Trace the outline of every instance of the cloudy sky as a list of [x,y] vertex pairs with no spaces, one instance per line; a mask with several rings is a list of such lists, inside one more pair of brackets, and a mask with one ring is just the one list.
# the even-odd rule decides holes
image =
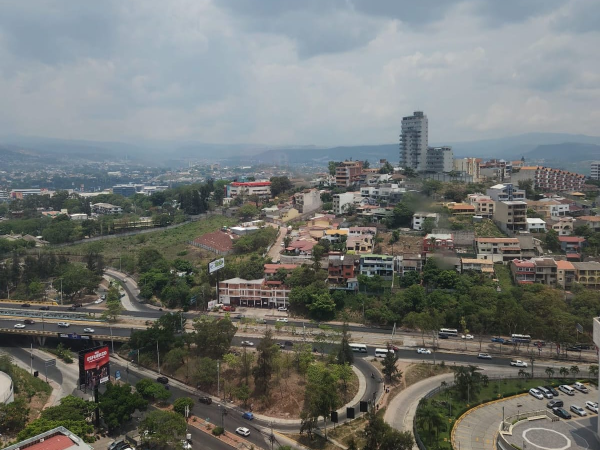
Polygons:
[[402,116],[422,109],[429,117],[430,141],[462,141],[542,130],[600,135],[600,2],[589,0],[171,0],[104,0],[100,1],[44,0],[0,1],[0,133],[67,138],[134,141],[140,139],[195,140],[214,143],[248,143],[341,145],[396,142]]

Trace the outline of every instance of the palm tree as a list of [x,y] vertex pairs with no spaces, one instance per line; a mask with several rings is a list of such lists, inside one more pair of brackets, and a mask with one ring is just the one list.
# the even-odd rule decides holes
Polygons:
[[524,369],[520,369],[518,372],[518,376],[524,378],[527,374],[527,373]]
[[486,387],[487,387],[489,383],[489,379],[488,375],[483,374],[481,378],[483,386]]
[[570,372],[573,376],[577,376],[580,372],[580,370],[578,366],[577,365],[573,365],[569,370]]
[[552,378],[555,372],[553,368],[549,367],[548,366],[545,370],[545,371],[548,376],[548,378]]
[[429,437],[433,439],[433,430],[436,430],[435,436],[438,437],[439,428],[444,424],[444,420],[440,413],[436,409],[429,405],[428,405],[420,409],[417,420],[420,426],[423,430],[427,429]]
[[592,378],[597,378],[598,376],[599,370],[599,366],[595,364],[591,365],[590,365],[588,369],[589,377]]
[[564,378],[569,374],[569,369],[563,366],[559,370],[560,375]]

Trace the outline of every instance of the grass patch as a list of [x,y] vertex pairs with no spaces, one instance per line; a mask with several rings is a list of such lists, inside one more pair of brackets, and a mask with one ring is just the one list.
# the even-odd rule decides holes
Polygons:
[[[315,450],[340,450],[340,448],[332,443],[326,441],[324,437],[314,434],[310,440],[306,434],[290,434],[289,437],[305,447]],[[328,435],[329,433],[329,426],[328,428]]]
[[500,286],[503,291],[505,292],[512,288],[513,284],[512,279],[510,274],[510,270],[508,266],[501,264],[494,264],[494,270]]
[[407,368],[403,376],[406,387],[408,387],[424,379],[443,374],[452,372],[452,369],[447,365],[440,363],[436,364],[418,363],[419,364],[414,364]]
[[506,237],[506,234],[501,231],[494,222],[490,219],[484,219],[480,222],[473,223],[473,227],[475,232],[476,237],[497,238],[501,238]]

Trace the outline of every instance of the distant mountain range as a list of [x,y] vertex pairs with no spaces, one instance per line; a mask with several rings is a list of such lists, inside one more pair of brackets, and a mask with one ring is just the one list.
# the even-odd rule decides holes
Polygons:
[[[161,141],[141,141],[133,143],[51,139],[33,137],[10,136],[0,138],[0,167],[15,161],[29,162],[50,160],[70,162],[77,161],[122,161],[127,160],[147,165],[184,165],[190,160],[224,161],[230,164],[324,164],[331,160],[360,159],[376,163],[382,158],[394,163],[399,160],[399,143],[330,147],[306,146],[271,146],[256,144],[214,144],[189,141],[183,142]],[[455,157],[473,156],[487,158],[519,159],[524,156],[527,162],[552,165],[562,164],[571,165],[593,160],[600,159],[600,137],[559,133],[530,133],[504,138],[464,142],[433,143],[430,145],[452,145]],[[587,164],[580,164],[584,169]]]

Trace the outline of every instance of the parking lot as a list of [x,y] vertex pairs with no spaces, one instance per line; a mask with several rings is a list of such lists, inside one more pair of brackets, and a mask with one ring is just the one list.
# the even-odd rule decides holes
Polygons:
[[[599,393],[596,387],[588,385],[589,393],[576,392],[574,396],[569,396],[559,391],[559,396],[555,399],[564,401],[564,408],[571,413],[572,419],[560,419],[554,423],[548,419],[530,420],[523,420],[513,427],[512,435],[505,436],[508,442],[524,449],[565,450],[569,448],[576,448],[600,450],[600,442],[596,436],[598,416],[585,407],[585,401],[598,402]],[[546,406],[548,399],[539,400],[528,394],[524,394],[515,397],[486,404],[474,409],[464,417],[456,426],[455,435],[456,448],[463,450],[493,450],[495,437],[503,417],[507,418],[530,411],[541,410],[548,410]],[[585,408],[587,416],[581,418],[569,410],[572,404]]]

